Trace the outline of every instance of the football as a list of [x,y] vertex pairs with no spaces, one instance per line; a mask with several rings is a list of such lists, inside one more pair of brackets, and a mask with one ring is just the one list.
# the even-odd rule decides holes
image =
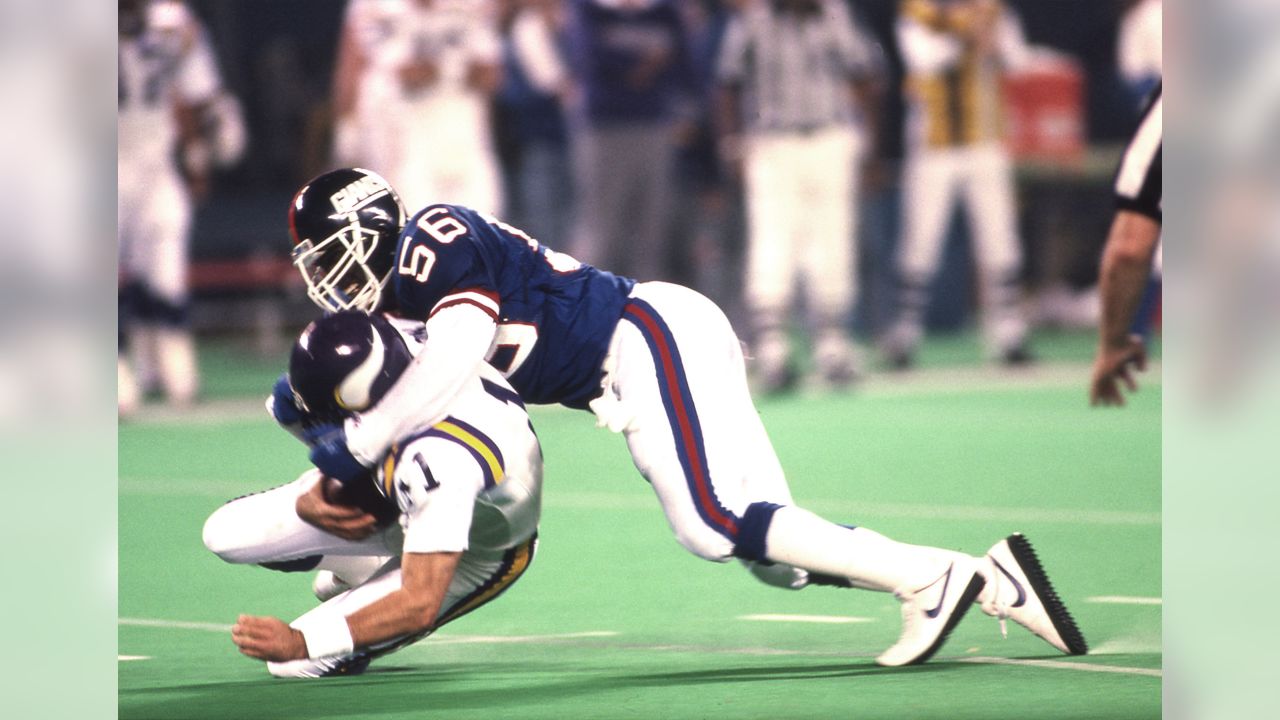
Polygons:
[[353,496],[342,482],[334,478],[325,476],[321,481],[321,491],[325,501],[333,505],[352,506],[357,504]]
[[321,492],[326,502],[335,505],[358,507],[375,516],[379,525],[385,525],[395,520],[399,514],[398,508],[394,502],[381,496],[375,489],[371,478],[362,479],[351,485],[346,485],[337,479],[325,476],[320,482]]

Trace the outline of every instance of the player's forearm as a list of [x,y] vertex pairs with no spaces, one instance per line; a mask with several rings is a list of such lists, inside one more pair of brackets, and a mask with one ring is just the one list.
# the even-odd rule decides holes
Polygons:
[[460,304],[440,310],[426,325],[428,339],[423,349],[386,394],[373,409],[346,422],[348,450],[365,465],[371,465],[384,454],[393,440],[430,427],[445,417],[453,400],[464,385],[474,376],[492,344],[496,326],[488,315],[472,305]]
[[445,589],[442,585],[439,592],[428,598],[416,597],[404,589],[397,590],[349,616],[346,620],[352,637],[353,647],[358,648],[365,647],[397,638],[417,634],[430,628],[442,605]]
[[406,553],[402,568],[402,587],[348,616],[347,621],[355,648],[363,647],[409,635],[416,634],[432,628],[441,608],[449,585],[461,556],[461,552],[436,552],[432,553]]
[[1100,274],[1100,287],[1102,298],[1102,319],[1100,327],[1100,341],[1103,347],[1121,347],[1128,342],[1128,331],[1141,300],[1142,292],[1149,277],[1152,261],[1159,235],[1159,225],[1153,220],[1137,213],[1121,210],[1116,215],[1104,250]]

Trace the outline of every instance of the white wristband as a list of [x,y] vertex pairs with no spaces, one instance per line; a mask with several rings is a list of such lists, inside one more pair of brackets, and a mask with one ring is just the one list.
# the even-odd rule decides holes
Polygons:
[[331,656],[350,654],[355,649],[349,626],[344,616],[337,614],[326,614],[310,618],[305,618],[293,626],[303,634],[309,658],[314,659]]

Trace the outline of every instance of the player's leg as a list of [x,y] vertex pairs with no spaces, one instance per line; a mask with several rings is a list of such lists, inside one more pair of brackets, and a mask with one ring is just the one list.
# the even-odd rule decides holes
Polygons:
[[753,137],[745,147],[744,168],[748,229],[746,268],[746,299],[752,318],[752,352],[761,391],[772,392],[789,389],[796,382],[796,371],[792,363],[788,323],[794,296],[796,269],[797,221],[805,206],[797,186],[796,159],[792,151],[798,143],[788,136]]
[[856,378],[858,371],[855,349],[850,337],[850,315],[854,306],[856,285],[854,263],[856,241],[854,232],[856,212],[856,137],[851,129],[839,128],[826,131],[810,139],[799,157],[805,178],[801,184],[807,197],[807,231],[801,234],[803,240],[798,249],[807,284],[815,366],[823,380],[833,387],[845,387]]
[[739,344],[723,314],[706,298],[687,288],[659,283],[638,285],[617,332],[615,381],[621,402],[630,407],[635,417],[625,435],[635,463],[654,488],[678,540],[695,555],[720,562],[732,557],[779,562],[830,575],[849,578],[860,586],[889,592],[933,579],[952,561],[965,556],[946,550],[899,544],[861,528],[854,530],[828,522],[793,505],[782,471],[749,396]]
[[572,149],[572,163],[574,175],[574,188],[577,195],[577,214],[572,255],[584,263],[622,272],[619,268],[604,264],[610,257],[609,235],[613,230],[615,203],[622,203],[625,197],[626,177],[611,166],[608,155],[610,147],[610,131],[584,124],[575,134]]
[[[709,560],[724,561],[733,556],[759,564],[774,563],[849,581],[855,586],[893,592],[903,601],[905,626],[901,641],[880,658],[884,664],[918,663],[933,653],[984,585],[977,560],[957,552],[898,543],[868,529],[841,527],[797,506],[763,499],[790,500],[776,460],[757,466],[761,453],[743,452],[748,443],[758,442],[764,433],[749,398],[736,339],[725,318],[712,303],[691,290],[659,283],[637,286],[618,329],[614,384],[621,402],[633,407],[635,420],[625,434],[635,462],[655,490],[677,539],[690,551]],[[769,583],[789,579],[786,572],[779,577],[761,577]],[[750,479],[757,470],[771,476]],[[791,572],[790,580],[797,584],[803,579]]]
[[[359,674],[366,669],[370,661],[425,638],[437,629],[473,611],[499,597],[515,583],[529,567],[535,553],[537,541],[535,536],[505,551],[489,552],[467,551],[462,557],[448,588],[433,630],[393,639],[346,655],[267,664],[270,673],[279,677],[318,677]],[[401,588],[401,571],[397,557],[374,578],[329,600],[295,620],[291,625],[297,627],[321,617],[346,616]]]
[[902,196],[902,224],[896,261],[899,285],[897,317],[885,339],[885,350],[891,365],[904,369],[912,363],[915,350],[923,336],[924,315],[929,303],[929,286],[937,272],[947,228],[952,213],[956,188],[956,160],[952,152],[944,150],[920,150],[910,156],[904,166]]
[[134,274],[130,240],[133,235],[131,221],[133,213],[129,174],[122,165],[118,171],[117,219],[118,235],[118,378],[117,392],[119,416],[132,415],[141,403],[141,391],[131,364],[127,359],[130,330],[134,323],[135,313],[134,309],[135,293],[131,278]]
[[629,136],[633,139],[617,152],[626,154],[633,173],[631,204],[618,210],[618,219],[626,222],[626,227],[617,229],[619,237],[615,240],[617,256],[625,257],[622,273],[641,280],[671,280],[671,234],[669,227],[673,197],[675,154],[671,127],[665,123],[647,123],[627,131],[624,137]]
[[194,400],[198,391],[199,379],[195,347],[189,328],[187,279],[191,212],[190,200],[177,175],[171,172],[155,177],[147,202],[147,210],[141,224],[139,242],[145,243],[147,248],[146,266],[142,278],[145,311],[143,320],[153,334],[154,355],[158,377],[169,401],[179,404],[188,404]]
[[[328,569],[342,576],[344,581],[354,584],[365,579],[394,553],[388,545],[391,540],[381,532],[360,541],[348,541],[305,523],[296,513],[297,498],[309,490],[320,478],[318,470],[310,469],[293,482],[276,488],[235,499],[223,505],[208,518],[203,529],[203,540],[206,547],[226,562],[237,564],[258,564],[273,570],[302,572],[317,569]],[[393,525],[387,532],[398,532],[398,526]]]
[[1022,252],[1016,225],[1015,190],[1013,180],[1013,172],[1007,152],[1002,148],[994,145],[974,148],[969,151],[963,190],[967,207],[981,287],[984,338],[990,355],[1010,364],[1021,364],[1031,359],[1025,346],[1027,324],[1021,305],[1020,277],[1022,266]]

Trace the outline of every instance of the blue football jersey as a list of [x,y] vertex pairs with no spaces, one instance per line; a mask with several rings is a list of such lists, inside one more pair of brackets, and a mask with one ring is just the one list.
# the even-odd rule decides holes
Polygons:
[[600,391],[604,356],[635,281],[588,266],[544,246],[516,228],[462,206],[437,204],[424,208],[410,219],[399,239],[391,285],[398,315],[426,321],[437,310],[459,303],[470,303],[488,312],[498,324],[495,342],[487,360],[508,379],[526,402],[538,404],[559,403],[582,410]]

